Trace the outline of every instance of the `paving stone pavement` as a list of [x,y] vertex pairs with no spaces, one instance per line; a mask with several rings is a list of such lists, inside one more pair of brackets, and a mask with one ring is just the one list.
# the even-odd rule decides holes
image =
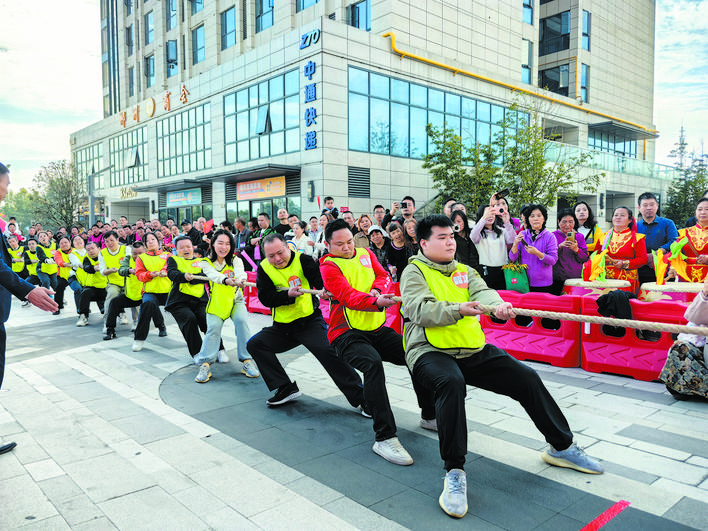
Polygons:
[[[129,326],[118,326],[118,340],[102,342],[99,315],[93,314],[87,328],[77,328],[71,309],[53,317],[14,301],[8,328],[8,356],[5,379],[0,395],[0,442],[15,440],[19,447],[0,457],[0,529],[449,529],[579,529],[622,499],[631,505],[602,529],[706,529],[708,510],[708,403],[675,402],[660,384],[531,362],[565,412],[579,444],[604,463],[606,474],[591,476],[546,465],[539,456],[546,444],[521,407],[510,399],[469,387],[466,401],[469,437],[467,464],[469,512],[461,522],[447,517],[437,505],[444,475],[435,434],[421,429],[415,397],[406,368],[386,366],[387,384],[401,440],[416,461],[412,467],[397,467],[372,453],[373,433],[371,422],[348,405],[316,360],[300,347],[280,357],[304,396],[280,408],[268,409],[264,402],[271,394],[261,380],[243,377],[238,362],[213,366],[213,379],[203,386],[194,382],[195,371],[175,322],[167,315],[169,337],[161,338],[152,330],[142,352],[132,353]],[[253,332],[270,323],[270,317],[254,314],[248,317]],[[225,343],[232,358],[236,359],[234,333],[225,326]]]

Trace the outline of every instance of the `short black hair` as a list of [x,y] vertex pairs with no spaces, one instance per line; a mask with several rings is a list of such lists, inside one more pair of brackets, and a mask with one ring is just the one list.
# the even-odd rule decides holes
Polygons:
[[190,241],[191,244],[191,239],[189,236],[185,235],[179,235],[173,242],[173,243],[175,247],[176,248],[179,242],[182,241]]
[[653,193],[649,192],[645,192],[641,194],[640,194],[637,201],[638,206],[641,206],[641,202],[644,200],[654,199],[657,203],[659,202],[657,198]]
[[378,204],[373,207],[373,211],[374,211],[378,208],[381,208],[385,210],[385,207],[383,205],[379,204]]
[[325,241],[329,243],[331,240],[333,233],[339,230],[345,229],[351,231],[350,227],[348,223],[342,219],[336,219],[335,221],[329,222],[325,228],[325,232],[324,233],[325,237]]
[[312,221],[314,218],[314,220],[318,220],[319,219],[315,216],[313,216],[309,218],[309,221]]
[[282,241],[280,242],[286,243],[284,236],[279,233],[276,232],[269,234],[263,238],[262,242],[262,246],[264,250],[266,244],[271,243],[277,240]]
[[529,204],[521,211],[524,213],[526,224],[526,229],[531,231],[531,226],[528,219],[532,212],[536,210],[540,211],[544,219],[541,230],[545,229],[548,218],[548,214],[547,210],[545,206],[540,204]]
[[0,163],[0,175],[4,175],[9,173],[9,168],[8,170],[7,166],[2,163]]
[[138,240],[134,242],[133,242],[132,246],[133,248],[138,247],[145,247],[145,245],[142,241]]
[[404,197],[403,197],[402,201],[411,201],[413,204],[413,206],[417,205],[413,197],[409,195],[408,195]]
[[118,239],[118,233],[112,230],[110,230],[105,233],[104,234],[104,240],[112,236]]
[[293,214],[289,214],[288,219],[292,218],[293,217],[297,217],[299,220],[299,216],[297,214],[291,213]]
[[270,220],[270,215],[265,212],[261,212],[257,215],[260,217],[260,216],[264,216],[266,219]]
[[230,231],[234,230],[233,229],[233,225],[227,220],[225,220],[220,223],[221,226]]
[[452,229],[454,228],[454,224],[450,218],[444,215],[438,214],[434,214],[427,216],[416,224],[416,238],[419,243],[422,240],[427,240],[431,237],[433,227],[447,227]]
[[569,216],[573,217],[574,225],[573,229],[577,231],[579,227],[579,223],[575,214],[574,209],[569,208],[565,208],[558,211],[557,218],[558,224],[565,217]]
[[334,198],[331,196],[326,196],[324,199],[325,202],[330,201],[330,200],[334,201]]
[[456,198],[450,197],[443,201],[443,205],[445,205],[451,201],[457,203],[457,202]]

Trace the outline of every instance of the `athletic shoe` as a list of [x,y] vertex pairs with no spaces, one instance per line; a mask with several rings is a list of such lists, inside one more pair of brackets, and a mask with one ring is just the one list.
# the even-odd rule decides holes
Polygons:
[[52,312],[52,315],[60,315],[60,311],[59,309],[54,312]]
[[255,363],[252,359],[248,359],[243,362],[242,370],[241,368],[241,373],[245,375],[250,378],[255,378],[260,376],[260,373]]
[[120,324],[123,325],[127,325],[129,322],[126,314],[122,312],[121,317]]
[[600,463],[587,455],[583,450],[573,443],[567,450],[559,451],[550,446],[548,450],[542,454],[542,459],[547,463],[555,466],[569,468],[582,472],[590,474],[601,474],[605,471]]
[[219,350],[217,354],[217,362],[220,363],[227,363],[229,362],[229,358],[225,350]]
[[83,327],[88,325],[88,320],[86,316],[81,314],[76,324],[77,327]]
[[103,338],[103,340],[111,340],[116,338],[117,337],[115,331],[116,330],[112,328],[108,328]]
[[210,369],[209,363],[205,362],[201,364],[198,374],[195,378],[195,382],[200,383],[204,383],[208,382],[212,375]]
[[135,352],[141,351],[143,349],[144,341],[145,340],[134,340],[133,344],[132,345],[132,351]]
[[413,459],[401,444],[397,437],[393,437],[382,441],[376,441],[373,447],[373,451],[388,461],[394,464],[405,466],[413,464]]
[[431,419],[427,419],[421,418],[420,420],[420,424],[421,428],[431,431],[437,432],[438,431],[437,422],[435,418]]
[[160,328],[159,327],[159,332],[158,336],[161,337],[165,337],[167,336],[167,332],[165,327],[164,326]]
[[21,306],[23,307],[27,307],[30,306],[31,303],[27,300],[23,301]]
[[365,403],[363,403],[358,406],[358,408],[360,411],[362,416],[366,418],[372,418],[372,415],[368,407]]
[[464,470],[460,469],[453,469],[446,473],[444,484],[444,488],[439,498],[439,503],[444,512],[452,517],[461,518],[465,515],[468,509],[466,490],[466,476]]
[[265,403],[270,406],[277,406],[300,397],[301,393],[295,382],[292,382],[277,389],[276,393]]
[[131,328],[131,332],[135,332],[136,328],[137,328],[137,324],[135,323],[133,323],[133,326]]

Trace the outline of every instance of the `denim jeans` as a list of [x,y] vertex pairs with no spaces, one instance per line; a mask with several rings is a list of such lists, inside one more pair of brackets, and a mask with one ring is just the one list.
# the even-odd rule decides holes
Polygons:
[[[225,321],[213,314],[207,313],[206,317],[207,325],[207,331],[204,337],[201,350],[194,358],[194,364],[199,365],[205,362],[212,363],[216,360],[221,339],[221,333],[223,325]],[[247,320],[248,313],[245,305],[243,301],[236,301],[230,317],[234,325],[237,339],[237,353],[239,361],[251,360],[251,356],[245,347],[250,336],[250,331]]]
[[57,285],[57,273],[48,274],[44,272],[39,271],[39,266],[37,272],[40,283],[42,287],[56,291]]

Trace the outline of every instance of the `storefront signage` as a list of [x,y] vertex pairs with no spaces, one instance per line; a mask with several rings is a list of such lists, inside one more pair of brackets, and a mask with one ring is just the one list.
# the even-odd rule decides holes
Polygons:
[[[304,94],[304,103],[309,103],[313,105],[306,108],[304,114],[304,125],[306,129],[317,124],[317,110],[313,103],[317,101],[317,91],[316,82],[312,82],[312,78],[316,71],[316,63],[310,60],[303,68],[304,77],[311,83],[305,85]],[[317,142],[316,131],[305,131],[305,150],[317,149]]]
[[285,196],[285,176],[280,177],[276,177],[240,183],[237,184],[237,200],[250,200],[274,197]]
[[166,195],[166,199],[167,207],[176,207],[189,205],[202,204],[201,188],[192,189],[174,192],[168,192]]
[[315,44],[319,41],[321,34],[321,30],[317,29],[304,34],[301,36],[301,40],[300,49],[308,48],[311,44]]
[[[132,117],[132,121],[139,123],[140,119],[140,107],[142,106],[148,118],[152,118],[155,114],[156,108],[155,100],[152,98],[148,98],[148,99],[134,106],[131,111]],[[187,89],[185,84],[182,84],[180,90],[179,101],[185,106],[188,102],[188,97],[190,93]],[[171,110],[170,91],[166,91],[163,95],[163,109],[168,112]],[[119,123],[124,128],[128,125],[128,111],[123,111],[119,113]]]
[[136,192],[134,187],[121,187],[120,190],[120,195],[121,199],[128,199],[137,197],[137,192]]

